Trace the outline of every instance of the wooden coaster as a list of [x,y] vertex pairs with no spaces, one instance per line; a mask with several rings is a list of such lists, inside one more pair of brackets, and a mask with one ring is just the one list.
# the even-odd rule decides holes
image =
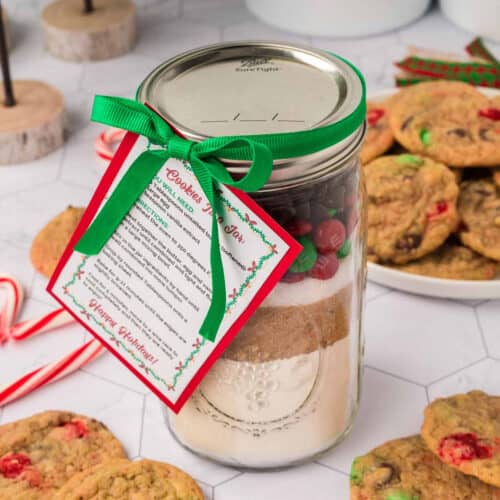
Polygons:
[[4,92],[0,88],[0,164],[9,164],[30,161],[43,156],[60,147],[63,143],[63,116],[64,102],[63,95],[56,89],[42,82],[29,80],[18,80],[13,82],[13,87],[16,105],[11,107],[4,106]]
[[45,46],[54,55],[62,59],[73,61],[91,61],[108,59],[122,55],[130,51],[136,40],[136,24],[135,7],[131,0],[94,0],[94,10],[86,14],[83,9],[84,0],[57,0],[45,7],[42,13],[42,21]]

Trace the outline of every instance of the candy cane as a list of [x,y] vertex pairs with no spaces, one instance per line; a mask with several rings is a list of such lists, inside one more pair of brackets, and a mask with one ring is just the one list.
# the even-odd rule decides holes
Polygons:
[[45,385],[52,383],[68,375],[94,360],[105,351],[104,347],[98,340],[92,340],[62,358],[58,361],[43,366],[31,372],[12,383],[0,389],[0,407],[5,405],[26,395]]
[[22,305],[24,297],[24,293],[22,287],[18,281],[11,276],[4,274],[0,274],[0,289],[5,289],[8,294],[2,309],[0,311],[0,344],[1,344],[8,339],[8,330],[14,321]]
[[9,330],[9,335],[10,339],[17,341],[23,340],[34,335],[55,329],[56,328],[75,322],[74,318],[65,309],[60,308],[35,319],[23,321],[12,326]]
[[110,128],[102,132],[101,132],[96,140],[95,145],[96,152],[99,157],[107,163],[113,159],[114,153],[112,146],[120,141],[125,137],[126,131],[119,129],[114,128]]

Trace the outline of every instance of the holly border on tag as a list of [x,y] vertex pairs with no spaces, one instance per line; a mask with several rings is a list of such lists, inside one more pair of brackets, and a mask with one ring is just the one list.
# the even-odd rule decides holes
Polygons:
[[[147,367],[143,361],[137,356],[133,350],[128,348],[124,342],[118,339],[114,332],[110,330],[83,305],[79,303],[76,297],[70,292],[70,288],[76,281],[80,279],[85,272],[84,268],[89,256],[84,256],[81,262],[77,267],[70,281],[63,286],[64,294],[70,297],[76,307],[80,310],[80,314],[88,319],[92,319],[100,328],[108,334],[110,340],[118,349],[122,348],[135,360],[138,367],[148,374],[153,376],[155,380],[162,383],[168,391],[174,391],[180,377],[190,363],[206,342],[206,339],[198,337],[196,341],[192,346],[194,349],[187,357],[184,361],[179,361],[173,380],[169,383],[152,369]],[[276,252],[276,244],[269,242],[262,231],[256,227],[256,222],[251,219],[246,212],[244,217],[238,209],[234,207],[226,197],[219,195],[220,201],[225,205],[228,211],[234,211],[242,222],[246,223],[254,233],[258,233],[261,239],[269,248],[269,252],[258,259],[258,262],[253,261],[251,267],[247,269],[249,273],[238,290],[234,289],[229,295],[230,302],[226,306],[226,313],[230,313],[231,309],[249,286],[251,282],[267,260],[273,256]]]
[[[138,138],[137,134],[128,132],[121,143],[93,195],[87,208],[51,278],[46,290],[84,327],[98,340],[174,412],[178,413],[184,404],[202,380],[207,372],[222,354],[242,327],[291,265],[302,249],[301,245],[273,219],[251,198],[245,193],[231,187],[227,188],[273,230],[289,247],[286,253],[243,312],[223,336],[215,348],[201,366],[174,403],[152,383],[141,372],[119,353],[115,346],[93,330],[91,326],[85,323],[81,317],[67,306],[63,300],[54,291],[54,287],[64,267],[73,253],[75,245],[83,235],[94,218],[120,170]],[[191,353],[186,360],[190,362],[199,350]],[[200,348],[206,343],[205,339],[199,337]],[[270,256],[275,252],[271,244]]]

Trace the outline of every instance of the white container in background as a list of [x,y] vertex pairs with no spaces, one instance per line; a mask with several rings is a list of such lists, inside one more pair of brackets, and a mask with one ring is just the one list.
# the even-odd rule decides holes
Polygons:
[[460,27],[472,33],[500,42],[500,0],[440,0],[440,6],[445,16],[454,23]]
[[422,15],[430,4],[430,0],[282,0],[245,0],[250,11],[263,21],[281,29],[308,35],[350,37],[371,35],[398,28],[415,20]]

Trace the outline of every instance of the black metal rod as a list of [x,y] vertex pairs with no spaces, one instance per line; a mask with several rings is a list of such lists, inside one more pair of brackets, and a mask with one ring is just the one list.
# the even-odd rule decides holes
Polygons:
[[6,107],[13,107],[16,103],[13,92],[12,83],[10,72],[9,59],[8,55],[5,28],[2,15],[1,2],[0,5],[0,62],[2,73],[4,92],[5,100],[4,98],[4,103]]
[[84,12],[86,13],[90,13],[94,10],[93,1],[91,0],[84,0]]

